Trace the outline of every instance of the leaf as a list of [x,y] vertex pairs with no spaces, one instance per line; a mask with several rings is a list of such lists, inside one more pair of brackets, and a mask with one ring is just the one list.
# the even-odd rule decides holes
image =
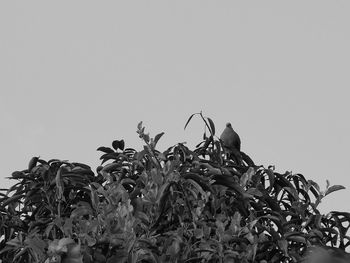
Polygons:
[[205,197],[206,195],[206,194],[201,186],[195,181],[191,179],[187,179],[187,181],[193,185],[193,186],[197,191],[197,192],[201,193],[202,197]]
[[70,218],[75,218],[85,215],[91,215],[92,213],[92,208],[86,205],[84,206],[80,206],[73,210],[70,216]]
[[279,247],[283,252],[285,256],[288,256],[288,241],[286,239],[282,239],[277,241]]
[[334,185],[330,187],[326,190],[325,195],[325,196],[331,193],[339,190],[346,189],[344,186],[340,185]]
[[2,202],[1,206],[4,207],[11,203],[15,202],[16,201],[17,201],[23,197],[23,195],[15,195],[9,198],[3,202]]
[[184,131],[185,130],[187,126],[193,117],[195,115],[199,113],[195,113],[191,115],[187,121],[184,127]]
[[158,186],[162,185],[163,181],[163,177],[161,173],[157,171],[159,170],[156,169],[154,168],[152,169],[150,174],[151,174],[152,181],[158,185]]
[[6,244],[12,246],[17,247],[21,247],[22,245],[22,244],[18,237],[16,237],[6,242]]
[[213,140],[213,136],[209,136],[211,137],[205,139],[205,142],[203,146],[202,147],[201,151],[205,156],[206,151],[210,144]]
[[91,170],[91,167],[88,165],[82,163],[74,162],[71,164],[77,167],[80,167],[87,170]]
[[157,196],[157,203],[161,204],[160,205],[160,208],[163,204],[161,203],[165,202],[165,199],[168,193],[168,191],[171,185],[169,182],[167,182],[161,186],[158,191]]
[[40,157],[33,157],[30,161],[28,165],[28,169],[30,173],[31,171],[36,165],[39,158]]
[[211,179],[215,180],[216,181],[212,184],[215,185],[221,185],[230,188],[236,192],[237,193],[242,195],[246,192],[245,191],[242,186],[235,182],[234,178],[230,176],[222,175],[215,175],[217,174],[213,175]]
[[60,167],[56,174],[55,180],[57,189],[58,189],[57,196],[58,200],[63,200],[64,198],[64,184],[62,180],[62,169],[64,168]]
[[150,138],[149,134],[144,134],[143,138],[146,143],[149,143],[150,139]]
[[121,150],[123,151],[125,146],[125,144],[124,140],[114,140],[112,143],[112,147],[116,150],[120,149]]
[[[13,259],[13,262],[16,262],[17,258],[20,258],[23,254],[27,252],[29,248],[27,247],[26,247],[21,250],[19,251],[21,252],[16,253],[16,254]],[[19,261],[22,262],[22,261],[23,260]]]
[[209,120],[211,134],[214,135],[215,135],[215,126],[212,120],[208,117],[207,118],[208,122]]
[[299,198],[298,194],[295,188],[289,187],[283,187],[283,189],[289,193],[291,197],[292,196],[293,197],[296,202]]
[[269,188],[272,189],[275,182],[275,175],[273,171],[274,170],[269,169],[265,169],[265,171],[269,178]]
[[315,187],[313,188],[316,189],[319,194],[320,192],[320,188],[318,184],[312,180],[308,180],[307,183],[308,181],[308,185],[311,190],[311,186]]
[[154,147],[155,147],[160,138],[164,135],[164,132],[160,132],[162,133],[157,134],[154,139]]
[[107,161],[112,159],[117,160],[119,155],[120,155],[120,153],[114,152],[112,153],[106,153],[101,156],[100,158],[102,161],[103,159],[102,164]]
[[240,179],[240,182],[243,187],[244,187],[248,184],[247,183],[251,181],[252,177],[255,173],[255,171],[253,167],[249,167],[247,171],[247,172],[244,173]]
[[99,151],[101,151],[105,153],[114,153],[114,152],[111,148],[107,147],[100,147],[96,150]]
[[245,161],[248,165],[249,166],[255,166],[254,162],[253,161],[248,155],[241,151],[241,153],[240,151],[243,161]]
[[140,121],[137,126],[137,129],[140,130],[142,129],[142,123],[144,122]]
[[262,197],[263,195],[263,193],[257,189],[255,188],[249,188],[247,191],[248,194],[258,197]]
[[23,179],[27,177],[23,172],[17,171],[15,171],[12,173],[12,177],[9,177],[9,179]]

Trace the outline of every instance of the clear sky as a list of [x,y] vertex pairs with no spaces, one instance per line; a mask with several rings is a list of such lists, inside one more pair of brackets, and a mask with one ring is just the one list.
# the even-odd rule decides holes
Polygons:
[[273,164],[279,172],[291,171],[302,174],[324,186],[327,178],[333,184],[341,184],[347,187],[323,202],[321,208],[326,212],[332,210],[350,211],[347,201],[350,197],[349,153],[350,145],[350,29],[350,1],[99,1],[79,1],[2,1],[0,5],[0,182],[3,187],[11,185],[5,179],[12,171],[25,169],[31,157],[39,155],[45,159],[58,158],[90,164],[94,169],[98,164],[100,155],[95,148],[108,145],[115,139],[125,139],[128,147],[141,148],[141,143],[136,133],[137,123],[142,120],[151,134],[166,132],[159,145],[161,150],[176,143],[186,141],[190,147],[201,141],[203,125],[199,119],[194,119],[185,132],[183,128],[188,116],[201,110],[215,121],[219,135],[229,120],[240,135],[243,151],[249,154],[256,163],[266,165]]

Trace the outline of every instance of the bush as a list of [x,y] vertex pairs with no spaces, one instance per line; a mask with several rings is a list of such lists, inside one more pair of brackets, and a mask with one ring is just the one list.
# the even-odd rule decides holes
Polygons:
[[123,140],[114,140],[111,147],[100,147],[102,163],[94,173],[88,165],[58,160],[45,161],[37,157],[32,158],[27,169],[14,172],[10,178],[19,181],[1,195],[0,204],[0,257],[3,262],[98,262],[265,262],[298,262],[303,259],[311,261],[308,251],[319,248],[328,255],[335,250],[345,260],[345,250],[349,245],[348,233],[350,213],[334,212],[322,216],[316,207],[325,196],[344,187],[328,185],[326,191],[321,191],[318,185],[300,174],[279,173],[271,166],[267,168],[256,164],[242,151],[240,160],[233,159],[224,152],[220,140],[215,138],[215,126],[211,119],[205,118],[199,113],[209,131],[209,136],[204,135],[204,141],[191,150],[182,143],[172,146],[162,153],[155,148],[163,132],[151,139],[140,122],[137,132],[146,145],[139,151],[125,147]]

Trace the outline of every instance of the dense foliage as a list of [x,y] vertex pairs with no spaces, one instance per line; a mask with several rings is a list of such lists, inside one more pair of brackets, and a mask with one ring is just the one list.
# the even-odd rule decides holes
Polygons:
[[125,147],[123,139],[114,141],[111,147],[100,147],[102,163],[95,173],[85,164],[56,160],[45,161],[37,157],[32,158],[27,169],[14,172],[11,177],[18,182],[0,196],[0,257],[3,262],[98,262],[264,262],[299,262],[310,248],[330,248],[343,258],[347,255],[344,251],[349,245],[349,229],[350,213],[332,212],[326,215],[320,214],[317,207],[323,197],[343,186],[329,186],[322,192],[316,183],[299,174],[279,173],[271,166],[267,168],[254,164],[247,154],[241,153],[241,160],[234,160],[224,152],[220,140],[216,139],[214,123],[200,114],[210,134],[204,136],[204,140],[193,151],[180,142],[161,153],[155,148],[163,132],[151,139],[140,122],[137,132],[146,145],[139,151]]

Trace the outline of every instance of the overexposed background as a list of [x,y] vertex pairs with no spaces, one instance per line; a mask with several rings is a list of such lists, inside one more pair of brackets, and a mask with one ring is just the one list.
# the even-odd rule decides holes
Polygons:
[[291,171],[302,174],[324,186],[327,178],[333,184],[342,184],[348,188],[332,195],[321,204],[322,211],[339,210],[350,212],[347,201],[350,197],[350,177],[348,169],[350,142],[349,100],[350,96],[350,1],[145,1],[85,1],[5,1],[0,4],[0,180],[2,188],[14,184],[5,179],[12,171],[25,169],[31,157],[39,155],[45,159],[57,158],[86,163],[94,168],[99,164],[97,146],[109,146],[114,139],[125,139],[127,147],[140,148],[141,142],[136,133],[137,123],[142,120],[152,135],[165,131],[159,146],[161,150],[176,143],[186,141],[190,147],[201,141],[203,125],[199,118],[194,118],[186,131],[182,130],[189,115],[201,111],[215,122],[219,136],[228,120],[240,135],[242,142],[242,150],[250,155],[257,164],[275,165],[278,172]]

